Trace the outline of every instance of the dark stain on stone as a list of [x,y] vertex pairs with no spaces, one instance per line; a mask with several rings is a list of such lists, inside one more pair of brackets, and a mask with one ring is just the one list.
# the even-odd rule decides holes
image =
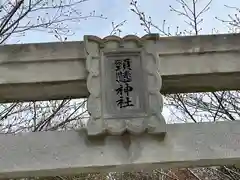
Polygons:
[[87,132],[87,129],[83,128],[77,131],[80,136],[84,137],[85,143],[88,146],[104,146],[105,144],[105,142],[106,134],[102,134],[94,136],[89,136]]
[[124,150],[125,148],[128,153],[131,143],[131,138],[129,133],[127,132],[125,132],[125,133],[120,136],[122,137],[120,137],[124,148]]
[[160,132],[162,133],[150,134],[149,134],[153,139],[159,142],[165,141],[164,140],[165,138],[167,133],[165,132]]

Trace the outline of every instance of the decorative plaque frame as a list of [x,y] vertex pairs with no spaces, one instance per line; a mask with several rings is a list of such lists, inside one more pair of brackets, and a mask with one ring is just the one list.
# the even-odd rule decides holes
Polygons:
[[106,134],[113,135],[120,135],[127,131],[132,134],[140,134],[145,132],[151,134],[166,134],[166,123],[164,117],[162,116],[163,104],[163,98],[160,92],[162,85],[162,81],[159,70],[160,61],[155,44],[159,38],[159,34],[149,34],[140,38],[133,35],[129,35],[122,38],[115,36],[108,36],[102,39],[95,36],[84,36],[84,41],[86,57],[86,68],[88,72],[87,81],[87,88],[90,94],[87,103],[87,108],[90,115],[90,118],[87,125],[87,131],[89,136]]

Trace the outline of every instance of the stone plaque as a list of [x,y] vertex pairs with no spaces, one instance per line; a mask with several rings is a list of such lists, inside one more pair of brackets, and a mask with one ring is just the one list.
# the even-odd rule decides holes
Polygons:
[[128,52],[114,53],[108,52],[110,53],[104,53],[102,63],[102,87],[103,97],[102,102],[104,118],[127,118],[142,117],[147,116],[147,102],[148,100],[146,92],[147,92],[146,75],[143,68],[143,64],[141,56],[141,52]]
[[87,127],[88,135],[99,135],[105,133],[112,135],[120,135],[125,132],[136,134],[140,134],[145,132],[153,134],[165,134],[166,130],[165,128],[166,124],[164,118],[161,113],[163,108],[163,99],[160,91],[162,84],[161,77],[159,71],[159,63],[160,61],[156,51],[155,45],[158,35],[148,35],[141,38],[134,36],[127,36],[123,38],[115,36],[109,36],[102,39],[95,36],[85,36],[84,40],[86,56],[86,68],[88,73],[87,82],[87,87],[90,94],[88,98],[87,106],[90,117]]

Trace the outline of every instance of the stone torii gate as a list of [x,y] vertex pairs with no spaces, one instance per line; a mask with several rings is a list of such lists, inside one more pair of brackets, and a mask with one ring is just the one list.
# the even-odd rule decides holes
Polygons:
[[[141,38],[134,36],[127,36],[123,38],[112,36],[103,39],[93,36],[85,36],[84,42],[66,42],[14,45],[5,45],[0,47],[0,101],[4,103],[18,101],[47,100],[88,97],[88,110],[91,115],[87,128],[73,131],[57,132],[39,132],[14,135],[0,135],[0,178],[35,176],[48,176],[72,174],[83,172],[93,172],[126,171],[142,169],[183,167],[238,164],[240,160],[240,122],[232,122],[173,124],[166,124],[161,112],[163,104],[161,93],[175,93],[202,92],[222,90],[240,90],[239,76],[240,72],[240,34],[215,35],[158,38],[158,35],[148,35]],[[128,130],[128,134],[121,134]]]

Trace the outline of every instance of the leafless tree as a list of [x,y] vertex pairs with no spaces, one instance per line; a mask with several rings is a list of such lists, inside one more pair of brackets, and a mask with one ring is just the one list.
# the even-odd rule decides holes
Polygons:
[[[103,20],[106,19],[103,15],[96,12],[94,10],[85,14],[81,10],[82,3],[88,3],[88,0],[61,0],[57,1],[53,0],[8,0],[4,1],[0,1],[0,44],[5,44],[10,39],[18,39],[19,36],[25,36],[31,31],[43,31],[49,34],[50,33],[58,39],[58,40],[63,41],[67,40],[67,37],[74,34],[74,29],[70,28],[71,23],[80,24],[84,21],[90,18],[98,18]],[[22,103],[20,102],[4,104],[6,103],[0,104],[0,132],[12,134],[19,133],[24,133],[38,131],[46,131],[63,130],[82,127],[88,118],[88,114],[86,110],[86,99],[77,99],[73,100],[69,99],[63,100],[32,102],[28,102]],[[56,177],[56,179],[61,179],[61,177]]]
[[0,4],[0,41],[1,44],[5,42],[10,36],[18,36],[20,35],[25,36],[26,32],[33,31],[46,31],[50,33],[56,34],[56,36],[61,37],[58,35],[65,36],[75,33],[69,28],[69,24],[73,23],[80,24],[84,20],[91,18],[104,18],[102,14],[98,14],[94,11],[88,13],[90,14],[83,14],[80,9],[82,4],[87,2],[89,0],[61,0],[59,1],[53,0],[7,0]]
[[117,24],[113,22],[112,23],[112,29],[110,33],[110,35],[113,35],[120,36],[122,31],[121,28],[127,21],[128,20],[125,20]]
[[[211,121],[212,122],[226,120],[233,121],[239,119],[239,91],[223,91],[221,92],[195,93],[179,94],[165,94],[167,107],[171,110],[171,116],[174,121],[193,122]],[[209,10],[211,6],[212,0],[206,0],[204,6],[198,6],[199,0],[186,1],[188,0],[176,0],[176,2],[180,4],[180,10],[170,5],[169,7],[172,12],[176,13],[180,16],[184,17],[184,21],[188,27],[185,29],[181,29],[181,27],[177,27],[172,33],[169,25],[168,27],[165,19],[162,24],[163,25],[158,25],[153,22],[151,17],[147,16],[145,12],[143,12],[139,9],[138,2],[134,0],[131,0],[131,11],[139,17],[140,23],[146,33],[150,33],[157,30],[161,36],[199,35],[202,30],[201,24],[204,20],[201,16]],[[227,8],[231,8],[237,12],[233,15],[228,15],[229,20],[222,20],[219,18],[215,18],[227,24],[230,30],[234,29],[239,28],[240,22],[239,15],[240,13],[239,8],[234,7],[226,6]],[[227,170],[223,173],[225,179],[236,179],[236,173],[232,176],[236,169],[233,171],[232,167],[226,167],[224,166],[219,169],[223,169]],[[187,169],[193,176],[194,172],[190,169]],[[217,32],[214,28],[212,33]],[[231,173],[226,175],[226,172]],[[202,170],[206,171],[206,168]]]
[[225,24],[229,30],[230,33],[240,33],[240,8],[238,7],[231,6],[227,5],[225,5],[225,7],[234,11],[231,12],[233,12],[232,14],[228,14],[228,18],[224,19],[226,18],[223,19],[219,17],[214,17],[217,19],[222,22],[223,22],[224,26]]
[[[87,14],[83,14],[80,9],[83,3],[88,3],[87,0],[63,0],[59,1],[51,0],[30,0],[26,1],[22,0],[7,0],[0,2],[0,43],[3,44],[9,39],[14,38],[17,36],[25,36],[30,31],[44,31],[52,34],[61,41],[67,40],[67,36],[74,34],[73,30],[69,26],[69,24],[74,23],[80,24],[79,23],[90,18],[98,18],[105,19],[102,14],[98,14],[94,11],[92,11]],[[86,111],[85,104],[86,100],[61,100],[59,101],[31,102],[27,103],[20,103],[0,104],[0,127],[1,133],[13,133],[34,131],[53,130],[65,129],[83,126],[84,122],[88,115]]]

